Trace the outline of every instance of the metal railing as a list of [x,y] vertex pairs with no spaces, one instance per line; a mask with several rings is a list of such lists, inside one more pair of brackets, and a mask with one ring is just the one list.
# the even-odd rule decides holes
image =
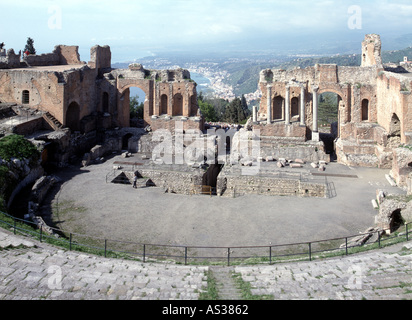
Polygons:
[[[33,222],[16,218],[4,213],[0,213],[0,227],[7,227],[17,233],[34,237],[40,240],[50,242],[55,245],[66,247],[70,250],[88,252],[106,257],[118,257],[136,259],[144,262],[164,260],[170,260],[187,265],[190,260],[192,264],[212,264],[223,261],[226,265],[241,264],[257,264],[262,263],[271,264],[284,262],[319,259],[334,256],[342,256],[363,251],[381,248],[385,246],[400,242],[409,241],[412,222],[404,225],[405,231],[388,236],[384,236],[381,231],[372,232],[351,236],[322,240],[289,244],[273,244],[258,246],[214,246],[164,245],[132,242],[94,237],[70,232],[65,235],[58,229],[52,228],[60,237],[54,235],[46,234],[42,229],[37,227]],[[369,244],[351,244],[351,239],[362,237],[366,238],[375,237],[375,241]]]

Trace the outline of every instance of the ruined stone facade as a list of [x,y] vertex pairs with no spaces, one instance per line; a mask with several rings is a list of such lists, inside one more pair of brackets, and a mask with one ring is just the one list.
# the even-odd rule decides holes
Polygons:
[[144,123],[156,127],[158,120],[170,122],[174,120],[185,120],[187,128],[203,129],[203,122],[199,113],[197,103],[196,83],[190,79],[190,73],[186,70],[147,70],[138,64],[130,65],[129,69],[111,69],[111,52],[108,46],[96,46],[91,49],[91,60],[87,63],[80,61],[77,46],[55,46],[53,53],[40,55],[30,55],[23,61],[10,50],[2,55],[0,62],[0,103],[13,103],[41,111],[50,119],[56,120],[64,127],[68,128],[73,132],[87,133],[95,130],[130,126],[129,87],[137,87],[144,91],[146,98],[144,105]]
[[402,144],[409,144],[412,131],[412,99],[411,94],[412,78],[410,73],[403,69],[401,73],[383,65],[381,55],[381,41],[378,35],[372,34],[366,36],[362,44],[362,61],[361,66],[357,67],[318,64],[310,68],[289,70],[274,70],[268,69],[261,71],[259,85],[262,92],[262,98],[259,111],[255,113],[254,122],[254,128],[261,129],[261,135],[318,142],[320,138],[318,123],[318,117],[319,95],[326,92],[332,92],[338,94],[339,100],[338,121],[335,136],[335,149],[338,161],[347,165],[376,166],[387,168],[392,167],[392,149]]

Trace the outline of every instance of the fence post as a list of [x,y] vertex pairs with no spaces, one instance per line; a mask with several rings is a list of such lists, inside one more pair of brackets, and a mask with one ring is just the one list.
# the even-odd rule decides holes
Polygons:
[[227,257],[228,261],[228,266],[230,266],[230,248],[228,248],[227,256],[228,258]]
[[379,229],[377,232],[378,232],[378,240],[379,248],[381,248],[381,237]]
[[270,261],[269,263],[271,266],[272,262],[272,248],[270,245],[269,250],[269,255]]
[[185,265],[187,265],[187,247],[185,247]]
[[42,229],[43,229],[41,225],[40,227],[40,242],[42,242]]
[[309,260],[312,261],[311,254],[311,244],[309,241]]
[[16,219],[17,218],[13,217],[13,222],[14,220],[13,226],[14,230],[14,234],[16,234]]
[[346,255],[348,255],[348,239],[346,236],[345,241]]
[[147,245],[143,244],[143,260],[144,264],[146,261],[145,260],[145,256],[146,246]]
[[406,241],[409,241],[408,236],[408,224],[406,224]]
[[107,239],[105,239],[104,242],[104,256],[106,259],[107,255]]
[[73,250],[72,249],[72,233],[70,233],[69,246],[69,251]]

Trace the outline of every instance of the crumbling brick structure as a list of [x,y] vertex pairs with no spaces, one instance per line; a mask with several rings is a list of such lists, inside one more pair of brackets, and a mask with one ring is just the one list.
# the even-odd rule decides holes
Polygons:
[[262,97],[259,112],[254,114],[254,127],[261,130],[261,135],[310,141],[319,141],[318,115],[319,95],[326,92],[335,92],[339,98],[339,106],[335,148],[338,159],[342,164],[353,165],[390,167],[392,159],[392,148],[397,147],[401,143],[410,143],[412,120],[411,74],[407,72],[397,73],[382,64],[381,51],[381,41],[378,35],[372,34],[366,36],[362,44],[362,66],[356,67],[317,64],[313,67],[303,69],[285,70],[274,70],[268,69],[261,71],[259,85],[262,92]]
[[77,46],[60,46],[55,47],[52,53],[40,55],[29,55],[24,61],[16,60],[14,52],[10,51],[2,56],[0,63],[0,102],[7,103],[14,103],[42,111],[48,117],[58,121],[62,127],[67,127],[73,132],[77,131],[85,133],[101,128],[126,127],[130,126],[129,88],[134,86],[143,90],[147,96],[144,105],[144,121],[146,125],[153,125],[158,128],[157,120],[165,118],[168,122],[176,120],[182,120],[186,122],[188,128],[203,129],[203,122],[198,111],[196,87],[196,83],[190,79],[190,73],[186,70],[147,70],[138,64],[131,65],[128,69],[111,69],[111,52],[108,46],[96,46],[91,49],[91,60],[87,63],[80,61]]

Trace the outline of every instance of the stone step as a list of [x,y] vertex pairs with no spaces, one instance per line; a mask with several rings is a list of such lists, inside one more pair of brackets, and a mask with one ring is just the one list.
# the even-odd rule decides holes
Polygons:
[[235,281],[233,277],[234,268],[226,267],[209,267],[215,280],[219,298],[219,300],[240,300],[242,299],[241,295],[241,291],[236,285]]

